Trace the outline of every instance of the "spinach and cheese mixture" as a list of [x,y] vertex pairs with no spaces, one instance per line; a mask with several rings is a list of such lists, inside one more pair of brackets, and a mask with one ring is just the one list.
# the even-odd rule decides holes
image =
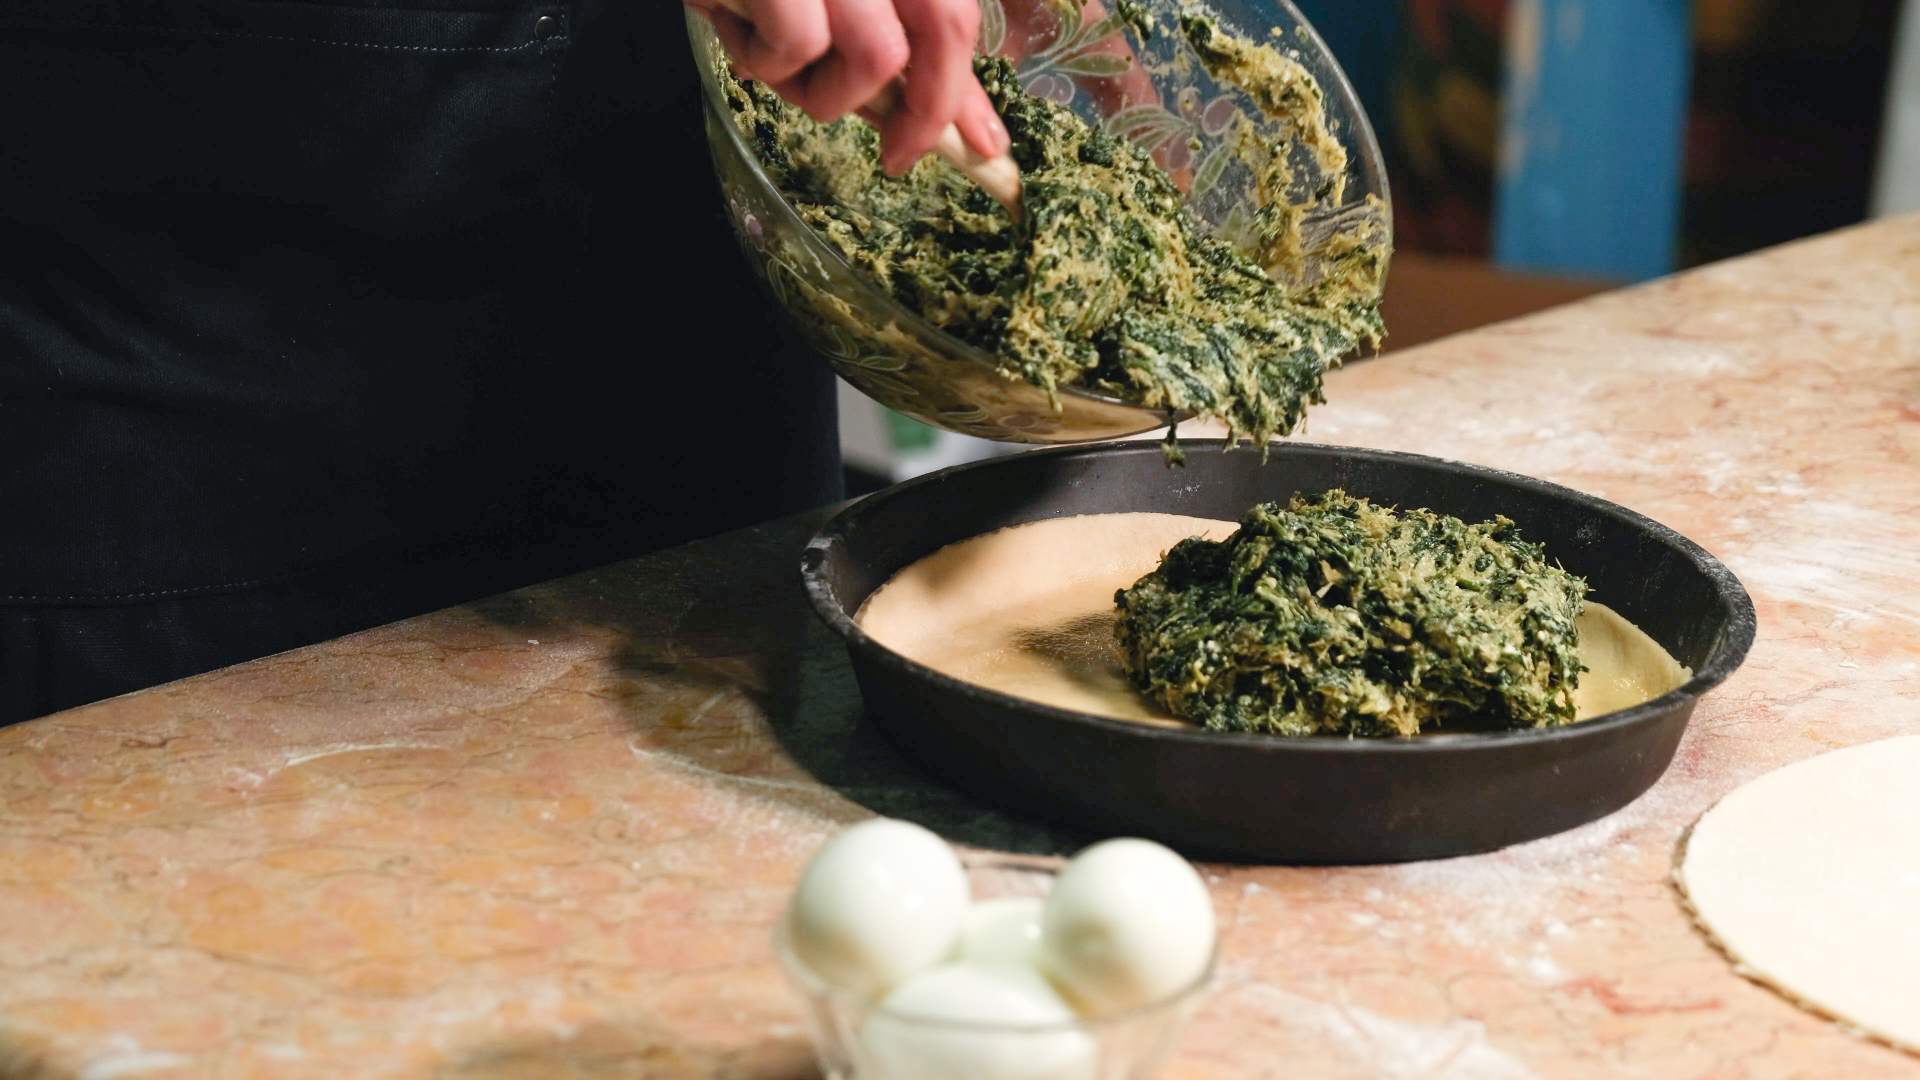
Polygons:
[[[1301,205],[1282,202],[1293,147],[1250,147],[1263,203],[1240,248],[1214,235],[1184,207],[1184,192],[1150,155],[1126,139],[1090,125],[1070,109],[1024,92],[1010,62],[982,57],[975,69],[1012,136],[1011,154],[1023,173],[1022,212],[1018,221],[949,165],[930,155],[903,178],[888,178],[880,168],[877,133],[855,119],[820,126],[761,85],[726,77],[722,83],[735,120],[792,208],[835,250],[894,299],[933,325],[995,356],[1004,374],[1046,388],[1083,387],[1142,405],[1220,419],[1238,437],[1263,444],[1296,428],[1308,404],[1322,401],[1322,376],[1340,358],[1383,337],[1378,300],[1386,256],[1383,244],[1322,244],[1314,253],[1330,267],[1310,282],[1297,274],[1303,253]],[[1244,46],[1272,59],[1287,88],[1249,92],[1257,104],[1298,118],[1287,129],[1313,138],[1316,157],[1340,152],[1326,128],[1323,101],[1309,74],[1270,45]],[[1179,24],[1204,66],[1253,79],[1258,73],[1213,23],[1196,14]],[[1340,194],[1331,188],[1312,194],[1315,207]]]
[[1581,673],[1576,625],[1588,589],[1583,580],[1550,563],[1541,547],[1522,538],[1504,516],[1477,525],[1422,509],[1401,512],[1335,491],[1252,507],[1231,536],[1219,542],[1191,538],[1171,548],[1158,568],[1115,596],[1119,611],[1116,633],[1135,687],[1176,716],[1214,730],[1294,735],[1408,736],[1435,729],[1540,728],[1570,723],[1575,717],[1574,693]]

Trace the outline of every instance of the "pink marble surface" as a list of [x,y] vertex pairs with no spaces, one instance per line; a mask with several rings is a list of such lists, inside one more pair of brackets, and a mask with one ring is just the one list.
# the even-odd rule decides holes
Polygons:
[[[829,832],[878,810],[938,822],[949,835],[984,846],[1043,849],[1066,841],[930,786],[863,727],[843,657],[801,604],[792,568],[807,522],[791,522],[438,614],[0,731],[0,1075],[81,1077],[526,1075],[805,1077],[811,1069],[796,1010],[768,956],[767,933],[800,861]],[[1701,705],[1672,770],[1645,798],[1592,826],[1487,856],[1386,868],[1209,867],[1227,958],[1217,991],[1185,1037],[1175,1077],[1873,1076],[1914,1074],[1920,1063],[1849,1035],[1738,977],[1692,929],[1667,881],[1676,840],[1715,797],[1765,770],[1828,749],[1920,728],[1920,221],[1912,217],[1789,247],[1357,366],[1335,376],[1310,438],[1439,454],[1535,474],[1616,500],[1682,530],[1725,559],[1754,592],[1761,634],[1746,668]]]

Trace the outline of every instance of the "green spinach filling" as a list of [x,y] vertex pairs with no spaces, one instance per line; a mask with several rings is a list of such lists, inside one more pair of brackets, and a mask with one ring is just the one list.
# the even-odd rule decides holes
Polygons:
[[[1065,385],[1090,389],[1145,406],[1220,419],[1236,437],[1261,443],[1294,430],[1309,403],[1321,402],[1323,373],[1344,356],[1383,337],[1378,302],[1385,249],[1354,243],[1325,252],[1332,269],[1309,284],[1284,287],[1254,258],[1212,234],[1184,208],[1184,194],[1150,156],[1132,143],[1088,124],[1068,108],[1026,93],[1006,60],[981,57],[975,69],[1011,134],[1013,157],[1023,172],[1023,212],[1018,222],[955,169],[931,156],[901,179],[880,170],[876,132],[856,119],[821,126],[759,84],[723,78],[728,103],[770,176],[799,216],[876,286],[935,326],[995,356],[1004,373],[1056,392]],[[1281,213],[1262,222],[1252,249],[1297,256],[1300,221]],[[1303,93],[1295,63],[1290,93],[1262,103],[1316,114],[1295,129],[1325,132],[1318,89]],[[1285,148],[1264,148],[1274,183],[1285,186]],[[1222,54],[1211,26],[1182,26],[1188,36],[1214,35],[1202,62]]]
[[1506,517],[1475,524],[1422,509],[1399,512],[1335,490],[1252,507],[1234,534],[1221,542],[1187,539],[1170,550],[1159,567],[1119,594],[1117,635],[1134,685],[1176,716],[1214,730],[1294,735],[1333,734],[1406,736],[1437,728],[1536,728],[1571,723],[1580,672],[1576,624],[1587,590],[1585,582],[1548,561],[1541,546],[1523,539]]

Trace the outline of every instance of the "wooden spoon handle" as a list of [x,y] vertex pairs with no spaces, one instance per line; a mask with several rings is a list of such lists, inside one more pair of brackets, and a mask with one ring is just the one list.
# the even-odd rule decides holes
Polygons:
[[[969,146],[954,124],[948,123],[940,134],[934,149],[937,154],[965,174],[1018,219],[1020,213],[1021,179],[1018,167],[1006,154],[990,157],[979,154]],[[860,110],[863,119],[876,125],[899,107],[897,84],[887,86]],[[744,0],[708,0],[714,5],[743,19],[752,20]]]

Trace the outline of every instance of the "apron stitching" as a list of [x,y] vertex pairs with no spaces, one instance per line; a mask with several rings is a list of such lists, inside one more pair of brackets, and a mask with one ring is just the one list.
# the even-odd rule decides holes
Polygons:
[[[551,117],[557,96],[557,87],[560,71],[560,49],[556,47],[548,51],[550,71],[550,77],[546,95],[548,112]],[[556,44],[567,41],[569,34],[568,10],[564,7],[559,10],[558,18],[561,25],[561,31],[547,40]]]
[[38,603],[101,602],[158,599],[189,594],[222,592],[284,582],[294,575],[285,575],[219,584],[142,592],[111,594],[75,594],[53,595],[23,594],[0,594],[0,601]]
[[174,36],[244,38],[305,44],[393,51],[439,53],[513,53],[539,47],[547,43],[565,41],[564,33],[542,41],[534,40],[513,46],[423,46],[313,38],[245,31],[127,24],[82,25],[38,24],[0,20],[0,29],[55,31],[67,30],[141,33]]

